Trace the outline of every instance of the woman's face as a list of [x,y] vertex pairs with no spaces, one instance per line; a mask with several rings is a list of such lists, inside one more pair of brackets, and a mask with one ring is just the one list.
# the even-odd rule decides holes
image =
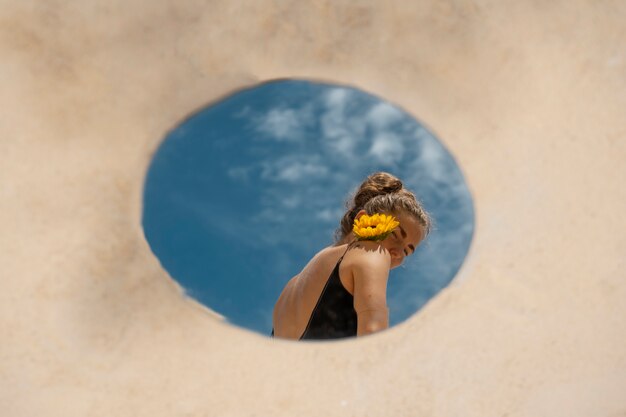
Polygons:
[[[388,237],[381,242],[381,245],[388,250],[391,256],[391,262],[390,269],[393,269],[402,264],[406,257],[412,255],[415,250],[424,237],[424,227],[412,216],[403,212],[398,213],[391,213],[400,223]],[[356,217],[366,213],[363,209]]]

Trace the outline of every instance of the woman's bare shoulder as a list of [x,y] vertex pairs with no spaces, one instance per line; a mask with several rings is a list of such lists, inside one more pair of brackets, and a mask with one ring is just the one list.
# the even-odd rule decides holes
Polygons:
[[329,263],[333,255],[332,254],[336,247],[330,246],[323,248],[313,255],[307,263],[302,269],[298,275],[299,276],[308,276],[313,271],[317,270],[321,268],[323,269],[327,263]]
[[371,241],[360,241],[354,243],[345,255],[344,259],[346,263],[351,265],[358,264],[370,266],[369,267],[383,265],[388,267],[390,262],[391,256],[387,249],[384,248],[379,242]]

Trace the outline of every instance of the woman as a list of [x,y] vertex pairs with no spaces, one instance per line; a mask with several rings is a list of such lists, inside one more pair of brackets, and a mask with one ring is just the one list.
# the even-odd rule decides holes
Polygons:
[[[388,310],[386,302],[386,290],[389,271],[403,263],[405,257],[410,256],[430,231],[431,220],[412,192],[405,189],[398,178],[388,173],[378,172],[367,177],[352,199],[336,233],[336,243],[318,252],[301,271],[287,283],[274,306],[272,336],[289,339],[333,339],[354,336],[362,336],[388,328]],[[377,213],[393,215],[400,224],[382,241],[357,240],[353,231],[354,221],[362,216]]]

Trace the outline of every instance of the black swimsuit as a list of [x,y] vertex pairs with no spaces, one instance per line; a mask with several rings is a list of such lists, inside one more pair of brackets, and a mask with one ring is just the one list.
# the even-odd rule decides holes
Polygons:
[[[350,244],[337,263],[330,275],[312,313],[306,328],[299,340],[308,339],[335,339],[356,336],[357,332],[357,315],[354,309],[354,304],[353,295],[348,292],[341,282],[339,275],[339,267],[342,260],[350,246]],[[274,328],[271,334],[274,337]]]

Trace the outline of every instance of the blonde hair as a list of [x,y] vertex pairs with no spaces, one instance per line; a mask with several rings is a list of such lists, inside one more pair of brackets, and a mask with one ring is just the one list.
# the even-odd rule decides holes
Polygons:
[[393,213],[404,212],[413,216],[425,229],[424,239],[430,233],[432,222],[430,216],[424,209],[413,193],[405,188],[400,179],[386,172],[377,172],[370,175],[365,179],[352,197],[346,203],[346,211],[335,234],[336,243],[342,240],[351,233],[355,217],[360,210],[365,210],[369,216],[378,212]]

